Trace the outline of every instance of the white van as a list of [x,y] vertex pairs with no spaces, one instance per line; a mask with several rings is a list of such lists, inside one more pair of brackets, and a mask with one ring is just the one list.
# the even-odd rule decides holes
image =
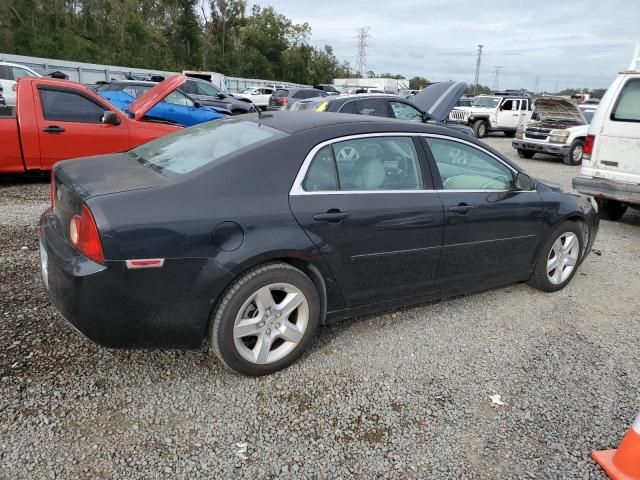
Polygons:
[[628,71],[621,72],[607,91],[593,117],[583,149],[583,161],[580,176],[573,179],[573,186],[578,192],[593,196],[597,199],[602,217],[611,220],[619,220],[629,206],[640,210],[640,43],[636,47],[634,58]]

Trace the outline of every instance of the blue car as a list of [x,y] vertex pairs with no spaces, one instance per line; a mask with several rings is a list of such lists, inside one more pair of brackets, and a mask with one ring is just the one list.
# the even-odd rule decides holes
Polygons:
[[[198,124],[222,118],[231,113],[201,105],[179,90],[174,90],[147,112],[146,117],[177,124],[187,127]],[[153,82],[137,81],[114,81],[98,85],[95,90],[101,96],[118,108],[124,111],[138,98],[157,84]]]

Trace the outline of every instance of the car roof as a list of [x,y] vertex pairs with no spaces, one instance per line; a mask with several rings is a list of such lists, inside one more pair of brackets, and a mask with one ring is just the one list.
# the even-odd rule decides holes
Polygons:
[[109,84],[120,85],[118,84],[127,85],[150,86],[154,86],[158,84],[158,82],[145,81],[141,80],[117,80],[113,81],[110,81],[103,84]]

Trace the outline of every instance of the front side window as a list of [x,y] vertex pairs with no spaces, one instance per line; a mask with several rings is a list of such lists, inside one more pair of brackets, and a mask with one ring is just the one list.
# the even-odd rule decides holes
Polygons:
[[329,191],[338,189],[342,191],[413,190],[423,189],[422,175],[417,153],[411,137],[373,137],[361,139],[349,140],[335,143],[322,149],[313,159],[302,187],[307,191]]
[[389,103],[394,114],[395,118],[404,120],[417,121],[422,121],[422,112],[415,108],[405,103],[401,102],[391,101]]
[[214,97],[218,95],[220,91],[210,83],[202,82],[192,82],[195,83],[195,94]]
[[54,121],[79,122],[86,123],[101,123],[103,114],[107,108],[77,93],[69,91],[40,89],[39,93],[45,120]]
[[640,122],[640,79],[630,79],[625,85],[619,96],[610,119],[617,121]]
[[435,138],[430,138],[426,140],[434,158],[442,181],[442,189],[447,190],[470,190],[474,191],[493,190],[510,190],[515,189],[514,175],[511,169],[495,158],[474,147],[460,142]]
[[178,91],[173,91],[165,97],[163,101],[170,104],[190,107],[194,106],[194,102],[189,98],[185,95]]
[[16,82],[19,78],[27,76],[32,76],[32,74],[26,70],[22,68],[16,67],[11,67],[12,69],[13,77]]
[[187,174],[200,167],[213,164],[227,155],[238,153],[251,148],[255,148],[277,138],[285,136],[283,132],[266,126],[250,122],[229,119],[200,124],[160,138],[129,151],[129,155],[145,165],[156,170],[177,174]]

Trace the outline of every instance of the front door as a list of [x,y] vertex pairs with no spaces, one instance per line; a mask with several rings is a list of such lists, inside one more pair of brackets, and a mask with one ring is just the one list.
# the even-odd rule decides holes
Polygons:
[[542,224],[543,208],[541,199],[537,191],[520,191],[515,189],[515,170],[488,152],[466,142],[434,137],[424,139],[431,153],[434,169],[440,175],[435,180],[444,206],[445,220],[443,251],[439,274],[439,286],[445,290],[466,285],[479,284],[488,280],[520,274],[532,270]]
[[521,113],[520,108],[520,100],[516,99],[508,99],[503,101],[499,108],[497,115],[497,122],[498,128],[505,129],[516,129],[520,122]]
[[441,253],[443,229],[443,213],[440,198],[432,188],[430,175],[424,173],[419,160],[419,144],[410,136],[370,136],[362,138],[340,141],[315,149],[305,163],[290,196],[291,209],[300,224],[317,247],[330,268],[350,306],[356,306],[432,291],[436,286],[436,274]]
[[46,87],[42,86],[37,89],[40,101],[42,114],[37,115],[41,156],[41,169],[50,170],[55,162],[66,159],[124,151],[130,149],[130,140],[127,124],[120,112],[116,113],[124,119],[120,125],[113,125],[103,124],[101,120],[104,113],[109,108],[81,92],[61,87]]

